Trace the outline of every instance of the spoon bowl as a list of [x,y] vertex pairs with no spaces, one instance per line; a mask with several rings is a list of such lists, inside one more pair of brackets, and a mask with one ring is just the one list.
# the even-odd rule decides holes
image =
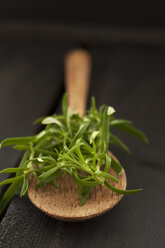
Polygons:
[[[95,187],[84,205],[80,207],[80,200],[81,196],[77,192],[78,188],[77,185],[69,174],[66,174],[64,178],[60,178],[56,179],[56,183],[60,188],[58,189],[51,185],[47,185],[36,190],[35,188],[36,184],[36,180],[34,176],[30,174],[29,183],[28,196],[31,201],[35,206],[48,215],[54,218],[66,221],[70,221],[72,222],[79,221],[83,221],[100,215],[106,212],[112,208],[120,201],[123,196],[111,191],[107,188],[100,185]],[[110,182],[112,185],[121,189],[125,191],[127,182],[126,176],[124,168],[119,176],[115,172],[112,167],[110,172],[113,176],[118,177],[119,183]],[[113,156],[116,160],[118,159]]]

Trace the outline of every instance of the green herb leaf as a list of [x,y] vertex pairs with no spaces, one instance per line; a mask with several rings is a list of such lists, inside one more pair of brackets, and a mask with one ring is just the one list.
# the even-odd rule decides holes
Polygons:
[[118,183],[119,182],[117,178],[108,173],[100,171],[96,173],[98,174],[97,175],[101,176],[105,178],[108,178],[113,181]]
[[0,175],[2,173],[14,173],[18,172],[22,170],[21,168],[5,168],[7,169],[2,169],[4,170],[0,171]]
[[79,138],[83,136],[83,135],[87,129],[89,125],[89,121],[87,121],[83,123],[80,127],[78,131],[75,135],[71,141],[70,146],[69,145],[70,149],[76,142]]
[[108,111],[108,107],[105,107],[104,114],[103,112],[103,117],[102,132],[102,150],[103,152],[105,148],[105,152],[107,152],[109,143],[109,138],[110,136],[109,131],[110,121]]
[[117,145],[123,150],[129,154],[131,154],[131,152],[129,148],[117,137],[111,133],[110,136],[111,140],[112,138],[113,143],[115,143]]
[[36,186],[36,190],[40,187],[41,187],[47,184],[47,183],[51,183],[52,185],[52,182],[57,189],[58,187],[57,185],[55,186],[54,180],[62,175],[64,173],[61,171],[56,171],[54,172],[53,173],[48,175],[45,177],[39,178],[39,181]]
[[93,188],[94,187],[87,187],[86,190],[82,195],[80,202],[80,206],[83,206],[85,203],[87,199]]
[[92,113],[95,114],[97,113],[96,104],[95,97],[92,97],[91,100],[91,105]]
[[148,143],[148,139],[147,137],[143,132],[136,128],[132,126],[128,125],[124,124],[126,125],[116,125],[115,127],[121,130],[122,131],[123,131],[134,136],[142,141],[146,143]]
[[29,146],[25,145],[16,145],[12,147],[13,149],[18,150],[26,150],[30,148]]
[[20,197],[23,197],[26,193],[28,189],[28,184],[29,186],[27,175],[24,175],[23,180],[23,185],[21,190]]
[[55,167],[45,172],[39,176],[40,181],[42,179],[43,180],[44,178],[44,180],[52,174],[57,171],[60,167],[58,166]]
[[111,165],[112,167],[116,172],[119,176],[120,175],[123,168],[122,168],[121,164],[114,159],[113,158],[111,155]]
[[[15,194],[18,190],[22,182],[22,177],[21,179],[16,181],[11,184],[5,193],[0,201],[0,216],[3,213],[10,202]],[[23,169],[24,169],[25,162],[24,164],[25,160],[26,161],[30,154],[30,150],[28,150],[24,155],[20,163],[19,167]],[[18,177],[21,173],[19,170],[17,173],[17,175]]]
[[13,137],[14,138],[8,138],[2,141],[0,145],[0,148],[5,147],[3,146],[18,145],[23,145],[28,143],[34,141],[35,137],[36,136],[28,136],[26,137],[21,137],[17,138]]
[[132,122],[128,120],[118,119],[114,119],[110,121],[110,125],[112,126],[119,125],[117,126],[121,125],[120,126],[124,124],[132,124]]
[[115,187],[110,184],[109,182],[105,181],[104,183],[106,187],[113,191],[114,192],[118,193],[119,194],[125,194],[123,195],[133,194],[137,193],[143,190],[143,189],[128,190],[122,190]]
[[64,117],[66,125],[69,126],[68,123],[69,119],[68,121],[68,113],[67,98],[67,94],[65,93],[62,100],[62,110]]
[[0,183],[0,186],[4,186],[3,185],[12,183],[18,181],[20,181],[20,179],[23,179],[23,175],[19,176],[17,176],[13,178],[10,178],[5,180]]
[[47,117],[45,116],[46,117],[41,117],[36,119],[33,123],[33,124],[37,124],[42,122],[42,120],[43,120]]
[[62,123],[55,117],[53,116],[49,116],[51,117],[46,117],[46,118],[42,120],[42,124],[47,124],[45,125],[52,124],[56,124],[61,127],[63,127]]
[[107,173],[109,173],[111,164],[111,158],[108,153],[107,155],[106,153],[105,158],[106,156],[106,162],[104,171]]

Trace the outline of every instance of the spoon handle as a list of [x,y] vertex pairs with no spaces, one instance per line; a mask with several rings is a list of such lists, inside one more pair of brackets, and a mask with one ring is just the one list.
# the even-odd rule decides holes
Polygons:
[[83,116],[85,112],[86,107],[86,103],[89,85],[90,72],[91,68],[91,57],[89,53],[87,51],[83,50],[74,50],[70,52],[66,55],[65,62],[65,76],[66,90],[68,94],[68,104],[69,108],[75,112],[76,112],[81,116]]

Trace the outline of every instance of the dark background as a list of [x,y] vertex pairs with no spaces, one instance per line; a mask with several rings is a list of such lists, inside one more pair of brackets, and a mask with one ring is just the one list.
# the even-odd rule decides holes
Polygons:
[[[32,125],[33,120],[41,116],[60,111],[61,98],[64,92],[64,58],[67,52],[75,48],[86,47],[92,55],[92,64],[91,81],[89,93],[88,106],[90,102],[90,96],[95,95],[98,106],[105,103],[115,107],[118,117],[132,120],[135,125],[146,133],[150,141],[147,146],[134,139],[119,133],[119,137],[132,149],[131,157],[125,154],[116,147],[111,148],[124,166],[128,180],[128,188],[144,187],[143,192],[133,196],[127,196],[113,209],[107,213],[95,219],[80,223],[68,223],[54,220],[37,210],[29,201],[27,197],[21,199],[16,195],[5,213],[1,218],[0,227],[0,247],[23,248],[87,247],[142,248],[159,248],[165,246],[165,210],[164,184],[165,172],[164,145],[165,135],[164,131],[165,123],[164,111],[165,103],[164,97],[165,84],[165,5],[163,1],[61,1],[3,1],[0,8],[0,140],[8,137],[30,135],[36,133],[38,129]],[[0,151],[0,169],[17,166],[22,154],[7,148]],[[5,186],[0,192],[2,196],[6,188]],[[0,175],[1,180],[9,175]]]
[[120,0],[118,1],[85,1],[56,1],[51,0],[47,1],[23,1],[19,0],[13,1],[4,1],[6,2],[1,3],[0,14],[1,18],[9,19],[10,18],[20,20],[20,19],[33,20],[52,20],[66,22],[73,22],[90,23],[108,25],[117,25],[121,26],[125,25],[132,26],[142,26],[146,25],[153,26],[164,26],[165,22],[165,17],[164,12],[165,8],[165,4],[162,0],[156,1],[146,1],[148,0],[142,1],[138,0],[133,1],[129,0],[125,1]]

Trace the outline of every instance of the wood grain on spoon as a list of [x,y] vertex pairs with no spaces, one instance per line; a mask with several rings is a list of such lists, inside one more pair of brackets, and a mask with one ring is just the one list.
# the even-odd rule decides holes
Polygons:
[[[120,195],[111,191],[107,188],[100,185],[95,187],[91,194],[84,205],[80,207],[80,200],[81,196],[76,192],[78,190],[77,185],[69,174],[62,178],[56,179],[56,183],[60,186],[60,189],[57,189],[51,185],[47,185],[38,189],[37,191],[35,190],[36,180],[34,176],[30,174],[29,181],[29,185],[28,194],[29,198],[34,205],[42,211],[48,215],[57,219],[68,221],[79,221],[89,219],[95,217],[104,213],[113,207],[119,202],[123,195]],[[91,59],[89,53],[85,51],[81,50],[76,50],[69,53],[65,60],[65,64],[66,78],[65,78],[69,104],[69,108],[73,110],[83,116],[85,112],[87,95],[88,91],[89,84],[89,80],[91,65]],[[118,178],[119,183],[110,183],[113,185],[123,190],[126,189],[126,183],[127,183],[125,171],[123,169],[119,177],[111,167],[111,174]]]
[[68,94],[68,105],[70,109],[76,112],[82,117],[85,113],[87,99],[89,84],[90,77],[91,63],[91,58],[90,54],[86,51],[82,50],[76,50],[69,53],[68,54],[65,59],[65,74],[66,90]]

